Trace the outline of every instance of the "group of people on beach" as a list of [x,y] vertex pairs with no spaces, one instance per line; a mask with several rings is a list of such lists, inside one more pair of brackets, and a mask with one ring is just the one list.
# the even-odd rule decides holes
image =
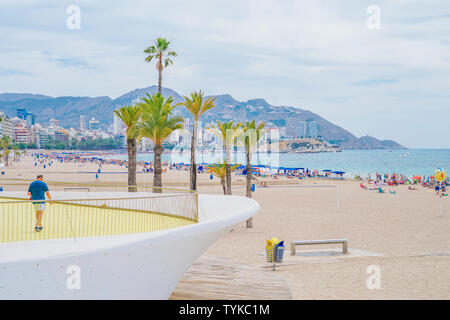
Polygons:
[[447,196],[447,188],[450,184],[450,180],[448,178],[445,180],[440,182],[436,180],[433,176],[428,177],[424,176],[416,175],[411,178],[405,175],[395,173],[383,175],[377,172],[374,180],[369,173],[367,181],[370,184],[375,184],[378,188],[369,188],[362,183],[360,183],[360,188],[367,190],[374,190],[381,189],[379,184],[384,184],[389,186],[408,185],[408,190],[417,190],[416,185],[421,185],[426,188],[434,189],[437,196]]

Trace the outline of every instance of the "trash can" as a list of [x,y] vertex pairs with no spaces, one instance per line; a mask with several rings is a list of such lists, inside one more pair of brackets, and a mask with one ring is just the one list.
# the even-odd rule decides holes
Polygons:
[[275,258],[277,263],[282,263],[283,261],[284,249],[285,249],[284,245],[284,241],[281,241],[280,243],[275,246],[276,256]]
[[102,170],[98,169],[98,173],[101,173],[101,171]]
[[210,176],[210,180],[213,180],[213,175],[211,174]]
[[255,184],[251,184],[251,191],[254,192],[255,190]]
[[271,241],[267,240],[266,241],[266,254],[267,262],[269,263],[273,263],[274,261],[274,248],[275,248]]
[[3,192],[4,191],[3,186],[0,186],[0,192]]

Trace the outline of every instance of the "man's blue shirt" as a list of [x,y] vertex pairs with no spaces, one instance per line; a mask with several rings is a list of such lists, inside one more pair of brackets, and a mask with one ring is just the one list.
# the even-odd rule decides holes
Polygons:
[[29,185],[28,193],[29,191],[31,194],[31,200],[45,200],[45,192],[49,191],[48,186],[43,181],[37,180],[33,182]]

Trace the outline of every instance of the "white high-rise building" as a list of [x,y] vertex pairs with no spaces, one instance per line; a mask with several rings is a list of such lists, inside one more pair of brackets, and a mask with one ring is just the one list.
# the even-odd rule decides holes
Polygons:
[[95,120],[95,116],[94,118],[93,116],[89,122],[89,130],[91,131],[95,130],[99,130],[100,128],[100,123],[96,118]]
[[305,121],[300,121],[298,125],[297,137],[300,138],[305,138],[307,135],[307,126]]
[[113,135],[116,136],[120,135],[122,131],[122,123],[123,123],[121,119],[114,113],[113,116]]
[[312,121],[308,122],[308,137],[312,138],[316,138],[318,137],[318,133],[319,129],[318,125],[316,121]]

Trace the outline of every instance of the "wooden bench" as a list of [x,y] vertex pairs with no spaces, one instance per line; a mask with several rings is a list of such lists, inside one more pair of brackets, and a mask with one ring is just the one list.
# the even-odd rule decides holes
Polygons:
[[343,253],[346,254],[348,253],[347,239],[326,239],[324,240],[313,240],[295,241],[291,241],[291,255],[296,255],[296,246],[299,245],[305,245],[324,244],[331,244],[342,243],[343,247]]

